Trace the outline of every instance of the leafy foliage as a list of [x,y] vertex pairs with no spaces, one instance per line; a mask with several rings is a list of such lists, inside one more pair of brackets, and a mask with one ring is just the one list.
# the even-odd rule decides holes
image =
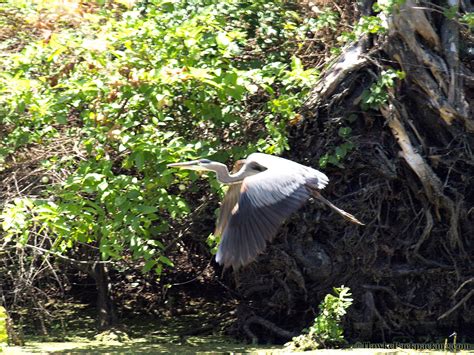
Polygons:
[[470,29],[474,28],[474,13],[472,12],[464,14],[463,14],[460,19],[461,22],[466,24]]
[[329,164],[343,168],[342,162],[344,159],[355,147],[351,140],[351,136],[352,128],[344,126],[339,128],[338,135],[344,142],[339,145],[335,147],[334,151],[330,151],[326,153],[321,157],[319,161],[319,167],[324,168]]
[[7,316],[8,318],[5,308],[2,306],[0,306],[0,351],[2,350],[2,346],[6,344],[8,340],[7,327]]
[[400,79],[401,80],[405,78],[405,73],[402,71],[391,69],[387,69],[382,72],[379,78],[368,90],[364,91],[362,99],[362,107],[365,109],[376,109],[387,102],[388,98],[388,89],[393,87],[396,79]]
[[[25,244],[34,236],[48,237],[50,249],[63,253],[78,244],[99,247],[100,259],[120,258],[129,251],[134,259],[143,261],[143,271],[155,270],[159,274],[164,266],[173,264],[164,254],[163,235],[169,231],[170,220],[182,218],[191,211],[181,194],[197,176],[193,172],[172,173],[166,169],[166,163],[205,156],[223,161],[232,156],[237,158],[255,149],[269,153],[280,153],[287,148],[286,125],[296,117],[296,109],[317,77],[316,70],[306,70],[300,59],[290,54],[301,18],[285,1],[219,1],[209,0],[161,1],[155,0],[127,8],[98,2],[53,16],[58,9],[45,6],[46,2],[11,1],[7,4],[17,18],[29,18],[28,26],[47,29],[30,38],[1,58],[0,91],[0,123],[5,129],[0,138],[0,171],[12,167],[12,157],[24,147],[34,144],[46,145],[59,138],[69,138],[78,142],[77,155],[70,157],[56,155],[40,162],[50,172],[67,171],[67,178],[45,179],[46,187],[40,196],[18,198],[6,204],[0,212],[5,240]],[[69,26],[44,19],[60,19],[67,15],[74,19]]]
[[458,14],[459,8],[458,6],[451,6],[446,8],[445,8],[443,12],[444,16],[445,16],[449,19],[454,19],[456,18]]
[[316,31],[320,30],[324,28],[329,28],[334,29],[338,26],[338,22],[340,19],[339,13],[335,12],[330,8],[325,8],[320,12],[316,18],[311,18],[305,19],[303,28],[306,29],[305,26],[308,29]]
[[350,291],[348,287],[341,286],[340,288],[334,288],[335,295],[329,294],[324,298],[323,302],[319,305],[320,313],[315,319],[313,324],[310,328],[303,331],[303,334],[293,338],[292,341],[286,344],[287,349],[293,351],[299,351],[314,350],[323,346],[325,347],[339,345],[344,343],[343,330],[341,323],[342,318],[347,312],[353,301]]
[[359,21],[351,32],[343,32],[339,38],[340,42],[350,42],[355,41],[363,35],[370,34],[382,34],[386,32],[387,28],[387,24],[381,16],[362,16]]
[[405,0],[379,0],[373,4],[373,7],[374,11],[378,12],[382,12],[386,14],[390,14],[394,11],[397,11],[400,7],[402,5],[407,1]]

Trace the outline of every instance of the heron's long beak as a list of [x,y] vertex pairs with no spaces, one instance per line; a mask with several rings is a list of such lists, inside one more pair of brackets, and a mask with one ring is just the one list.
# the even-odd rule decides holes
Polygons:
[[167,167],[170,168],[180,168],[190,170],[194,170],[203,171],[208,170],[203,167],[199,165],[199,161],[195,160],[195,161],[182,162],[167,164]]

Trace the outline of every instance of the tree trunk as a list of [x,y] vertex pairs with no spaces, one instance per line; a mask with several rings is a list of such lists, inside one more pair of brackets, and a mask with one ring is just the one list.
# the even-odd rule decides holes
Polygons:
[[97,293],[98,326],[99,330],[103,330],[107,329],[116,324],[117,319],[114,305],[112,297],[110,290],[111,286],[106,266],[102,263],[97,263],[93,269],[93,275],[96,283]]
[[[332,180],[322,194],[366,223],[366,227],[351,225],[318,205],[308,204],[286,225],[268,252],[235,276],[243,299],[238,311],[238,332],[266,341],[284,341],[285,335],[308,326],[317,312],[317,306],[332,287],[351,286],[355,301],[346,320],[346,334],[352,339],[377,341],[418,340],[448,336],[455,330],[474,329],[472,257],[474,182],[474,122],[472,118],[472,91],[474,79],[470,62],[463,62],[462,48],[472,46],[459,24],[427,5],[408,0],[388,18],[388,33],[384,36],[364,38],[344,51],[339,61],[324,73],[301,111],[305,118],[291,133],[291,159],[317,168],[320,156],[344,142],[337,132],[341,126],[352,128],[351,142],[357,147],[343,162],[343,167],[328,166],[325,171]],[[407,76],[389,91],[388,100],[377,109],[361,110],[364,93],[387,68],[402,70]],[[256,316],[269,322],[256,325],[250,323]],[[464,337],[474,336],[463,332]]]

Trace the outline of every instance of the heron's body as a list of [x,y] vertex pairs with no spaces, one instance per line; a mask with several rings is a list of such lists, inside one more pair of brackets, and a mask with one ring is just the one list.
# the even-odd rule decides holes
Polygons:
[[271,241],[277,233],[279,227],[290,215],[296,211],[312,196],[318,198],[345,218],[355,223],[362,224],[353,216],[335,206],[320,195],[318,191],[325,187],[329,180],[325,174],[317,170],[280,157],[259,153],[253,153],[244,160],[236,163],[237,170],[233,174],[229,174],[227,167],[223,164],[204,159],[192,162],[171,164],[169,166],[200,170],[208,170],[216,172],[219,181],[230,186],[222,204],[214,235],[222,236],[216,257],[217,262],[227,267],[232,266],[236,269],[251,262],[265,249],[267,242]]
[[301,183],[310,184],[319,189],[323,189],[329,181],[328,177],[323,173],[317,170],[289,160],[276,156],[260,153],[254,153],[249,155],[246,161],[254,161],[267,168],[268,172],[267,179],[277,175],[284,175],[288,177],[291,176],[291,179],[300,180]]

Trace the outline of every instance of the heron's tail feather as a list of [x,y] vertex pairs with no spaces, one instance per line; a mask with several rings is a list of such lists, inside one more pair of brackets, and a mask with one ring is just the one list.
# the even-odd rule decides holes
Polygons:
[[349,213],[341,209],[336,206],[331,202],[322,196],[318,191],[314,190],[312,190],[312,192],[313,196],[328,206],[347,220],[353,223],[359,224],[360,225],[364,225],[364,223],[360,222],[356,217]]

